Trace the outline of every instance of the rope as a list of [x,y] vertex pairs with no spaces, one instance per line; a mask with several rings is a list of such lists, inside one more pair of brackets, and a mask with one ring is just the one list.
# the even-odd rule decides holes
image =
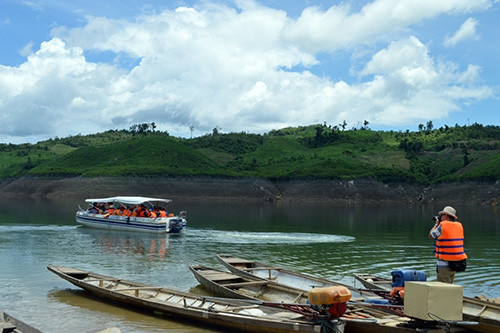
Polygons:
[[342,333],[342,330],[338,328],[336,323],[334,323],[326,318],[322,317],[324,318],[318,318],[316,321],[316,323],[321,325],[321,333]]
[[442,318],[435,314],[428,312],[427,315],[435,320],[439,321],[446,326],[445,333],[451,332],[451,327],[453,323],[452,321],[446,320]]

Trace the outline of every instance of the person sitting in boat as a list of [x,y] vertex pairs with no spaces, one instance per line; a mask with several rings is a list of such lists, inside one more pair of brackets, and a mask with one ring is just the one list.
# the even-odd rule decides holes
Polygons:
[[167,213],[165,209],[166,208],[160,207],[159,206],[159,211],[158,216],[162,218],[163,218],[167,217]]
[[129,209],[131,213],[130,214],[131,217],[137,217],[138,215],[138,207],[133,206],[132,205]]
[[129,207],[130,206],[123,206],[123,208],[122,215],[125,216],[131,216],[131,212],[132,213]]
[[120,208],[115,210],[114,215],[118,215],[122,216],[124,215],[125,207],[124,205],[121,205]]
[[115,215],[116,214],[115,211],[114,205],[111,204],[104,215],[105,219],[106,218],[111,215]]
[[99,213],[98,204],[96,203],[92,203],[92,205],[88,210],[89,213],[93,214],[97,214]]
[[146,207],[142,204],[137,208],[137,216],[140,217],[147,217]]

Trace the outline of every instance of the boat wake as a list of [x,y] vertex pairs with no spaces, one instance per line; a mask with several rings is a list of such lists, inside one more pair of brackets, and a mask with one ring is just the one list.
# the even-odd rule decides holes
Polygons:
[[244,232],[232,231],[210,230],[196,230],[190,229],[188,233],[190,237],[201,238],[211,242],[231,244],[256,244],[260,243],[271,244],[286,244],[290,245],[295,244],[322,243],[337,243],[352,242],[356,239],[350,236],[322,234],[306,233],[257,232]]
[[59,231],[74,230],[78,227],[75,225],[38,225],[34,224],[24,225],[9,225],[3,224],[5,225],[0,225],[0,230],[2,233],[7,232],[22,232],[51,231]]

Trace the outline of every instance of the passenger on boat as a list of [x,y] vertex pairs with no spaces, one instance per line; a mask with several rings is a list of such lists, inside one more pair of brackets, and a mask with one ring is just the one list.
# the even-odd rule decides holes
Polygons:
[[115,208],[113,204],[111,204],[107,210],[107,213],[110,214],[110,215],[115,213]]
[[123,206],[124,210],[123,208],[123,211],[122,215],[125,216],[131,216],[131,212],[132,213],[128,206],[127,207]]
[[167,217],[167,213],[165,209],[166,208],[160,207],[159,210],[159,217],[163,218]]
[[98,204],[96,203],[92,203],[92,205],[87,211],[92,214],[98,214],[99,212]]

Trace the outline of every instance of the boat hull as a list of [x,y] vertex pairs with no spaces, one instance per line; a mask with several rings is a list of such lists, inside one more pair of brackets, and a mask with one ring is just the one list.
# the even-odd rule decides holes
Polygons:
[[132,217],[114,215],[106,216],[103,214],[94,214],[83,211],[76,212],[76,222],[84,226],[88,227],[104,229],[133,231],[153,233],[180,233],[186,230],[186,219],[177,217],[165,218],[158,218],[154,219],[150,218]]
[[248,303],[243,301],[227,300],[215,300],[205,297],[125,280],[67,267],[48,265],[48,269],[67,281],[101,298],[122,304],[171,314],[173,318],[178,317],[206,325],[221,327],[242,332],[275,332],[280,333],[303,332],[320,332],[322,326],[295,313],[277,308]]

